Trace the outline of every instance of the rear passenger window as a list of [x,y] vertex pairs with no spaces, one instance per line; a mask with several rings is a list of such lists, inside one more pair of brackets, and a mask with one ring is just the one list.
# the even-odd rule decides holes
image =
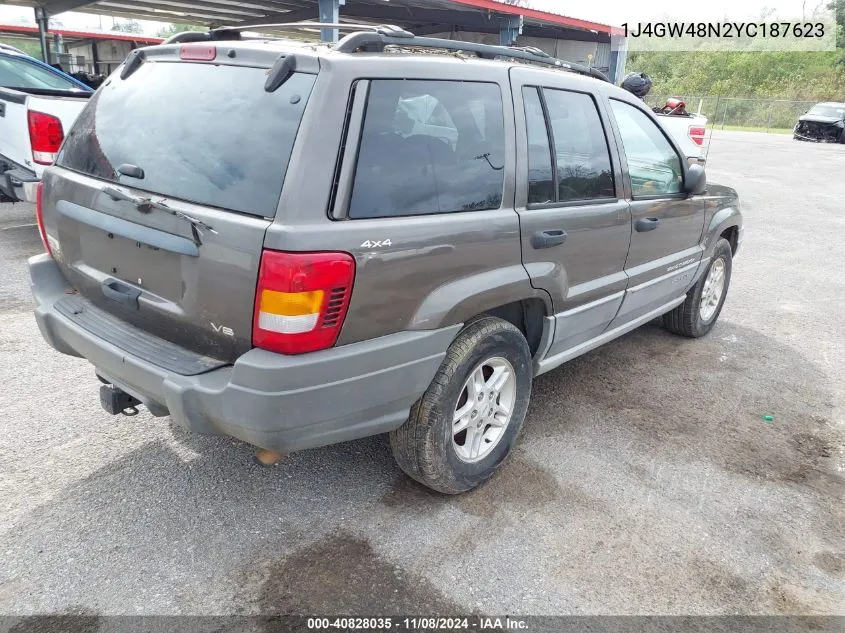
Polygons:
[[497,84],[488,83],[433,81],[373,80],[370,86],[348,216],[354,219],[446,213],[500,208],[502,200],[504,182],[505,140],[501,91]]
[[610,156],[603,127],[594,100],[587,94],[559,90],[543,89],[553,134],[558,176],[558,201],[587,200],[615,197]]
[[532,87],[523,89],[528,141],[528,204],[536,204],[604,199],[616,199],[611,162],[603,126],[593,99],[587,94],[551,89],[540,89]]
[[523,91],[527,130],[528,144],[528,204],[542,204],[556,201],[551,149],[543,106],[537,88],[527,86]]

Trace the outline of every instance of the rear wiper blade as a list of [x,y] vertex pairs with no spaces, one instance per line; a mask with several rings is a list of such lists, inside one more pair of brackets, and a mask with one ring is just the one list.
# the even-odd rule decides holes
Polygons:
[[188,222],[191,226],[192,234],[195,243],[198,247],[202,244],[201,239],[202,231],[207,231],[213,234],[217,234],[217,231],[210,225],[181,211],[172,208],[167,205],[165,197],[157,200],[147,197],[136,197],[126,193],[114,187],[106,186],[101,191],[114,200],[121,200],[134,204],[137,210],[143,213],[149,213],[154,209],[158,209],[166,212],[173,216]]

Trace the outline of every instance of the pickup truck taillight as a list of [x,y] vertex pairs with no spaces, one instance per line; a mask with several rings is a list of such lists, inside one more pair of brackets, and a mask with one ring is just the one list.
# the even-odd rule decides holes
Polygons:
[[284,354],[297,354],[326,349],[335,344],[348,309],[355,272],[355,262],[350,254],[339,252],[320,252],[298,253],[264,250],[261,258],[254,310],[252,342],[255,347]]
[[43,165],[50,165],[54,163],[64,138],[64,134],[61,120],[55,116],[48,114],[30,110],[28,114],[28,123],[33,160],[37,163]]
[[43,219],[43,205],[42,201],[43,197],[42,193],[43,183],[39,182],[36,187],[35,215],[40,236],[43,245],[47,253],[52,257],[53,253],[48,241]]
[[705,127],[697,126],[690,126],[688,132],[690,138],[696,145],[702,146],[705,138],[706,131]]

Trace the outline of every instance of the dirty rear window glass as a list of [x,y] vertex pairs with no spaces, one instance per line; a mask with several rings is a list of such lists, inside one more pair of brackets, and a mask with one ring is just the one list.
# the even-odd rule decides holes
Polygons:
[[500,87],[493,83],[416,80],[374,80],[370,87],[349,211],[349,218],[388,217],[494,209],[501,207],[503,194],[505,149],[504,117]]
[[[264,92],[266,69],[204,64],[147,62],[124,81],[115,76],[89,102],[70,132],[57,161],[60,166],[108,181],[117,182],[168,197],[260,216],[275,216],[290,155],[315,76],[297,72],[273,93]],[[116,173],[121,164],[136,165],[145,171],[141,180]]]

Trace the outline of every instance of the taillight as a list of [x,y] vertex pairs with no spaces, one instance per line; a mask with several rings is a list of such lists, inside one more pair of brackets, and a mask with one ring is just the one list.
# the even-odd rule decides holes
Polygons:
[[688,134],[691,140],[696,144],[700,146],[703,145],[704,140],[706,132],[705,127],[691,126],[689,129]]
[[63,128],[60,119],[52,115],[30,110],[28,114],[28,123],[33,160],[37,163],[43,165],[50,165],[54,163],[64,138]]
[[39,182],[36,188],[36,197],[35,212],[38,229],[42,243],[47,253],[52,257],[53,253],[48,241],[43,219],[43,208],[42,197],[43,183]]
[[335,344],[348,309],[355,272],[355,262],[350,254],[339,252],[296,253],[265,250],[262,254],[255,302],[252,339],[254,347],[285,354],[297,354],[329,348]]
[[213,61],[216,57],[216,47],[212,45],[195,44],[191,44],[180,47],[180,59],[184,60],[201,61]]

